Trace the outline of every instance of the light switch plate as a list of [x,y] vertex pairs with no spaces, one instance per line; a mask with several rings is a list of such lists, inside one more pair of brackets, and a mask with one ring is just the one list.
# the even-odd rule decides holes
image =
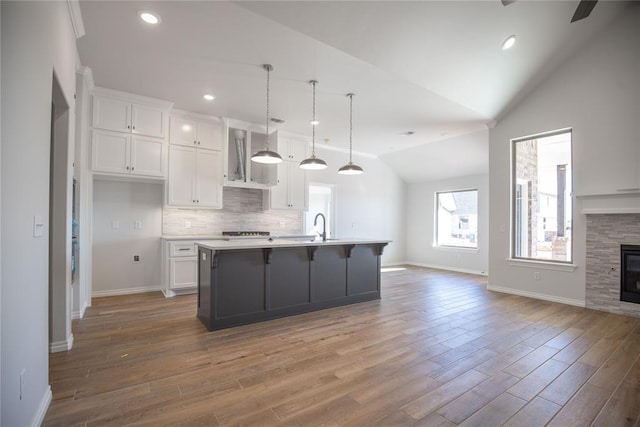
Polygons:
[[33,225],[33,237],[35,238],[39,238],[43,236],[44,230],[44,223],[41,215],[36,215],[34,216]]

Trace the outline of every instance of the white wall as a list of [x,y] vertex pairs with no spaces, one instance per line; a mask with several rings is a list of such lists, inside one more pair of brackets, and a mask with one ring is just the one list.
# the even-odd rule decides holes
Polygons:
[[[407,208],[407,253],[406,258],[409,263],[431,267],[480,274],[487,274],[489,242],[489,174],[482,174],[437,181],[408,185]],[[468,190],[466,189],[478,189],[478,249],[454,248],[441,248],[435,246],[435,193],[443,191]]]
[[309,183],[336,184],[336,238],[351,237],[390,239],[394,241],[385,248],[382,259],[383,266],[405,261],[405,237],[406,233],[405,220],[406,184],[385,163],[378,159],[361,156],[354,154],[353,161],[364,169],[364,174],[356,176],[339,175],[337,169],[348,162],[348,153],[324,149],[324,147],[316,145],[316,155],[328,163],[329,167],[325,170],[308,172]]
[[[2,201],[1,223],[2,247],[1,365],[2,410],[0,424],[4,426],[25,426],[39,422],[47,407],[51,397],[48,379],[48,224],[42,238],[33,238],[33,215],[42,215],[46,222],[49,212],[49,176],[52,75],[55,70],[65,98],[73,114],[76,60],[75,37],[66,2],[2,2],[1,4],[1,41],[2,163],[1,169]],[[19,375],[24,370],[25,385],[23,399],[19,400]]]
[[[160,239],[162,232],[162,206],[163,186],[159,184],[98,180],[93,181],[93,243],[92,266],[92,296],[99,296],[159,290],[161,286],[161,248]],[[141,262],[133,263],[133,254],[141,255]],[[137,220],[142,224],[142,229],[137,229],[133,226]],[[113,221],[118,221],[118,229],[113,229]]]
[[[640,144],[640,27],[640,8],[631,7],[585,47],[566,62],[498,123],[490,132],[490,224],[489,287],[574,304],[583,304],[585,297],[586,230],[585,215],[580,214],[582,200],[574,198],[574,223],[573,230],[575,271],[559,271],[544,269],[542,265],[516,266],[508,262],[510,246],[510,139],[567,127],[573,128],[574,190],[576,194],[615,193],[617,189],[640,186],[637,163]],[[533,279],[536,271],[540,272],[540,280]]]

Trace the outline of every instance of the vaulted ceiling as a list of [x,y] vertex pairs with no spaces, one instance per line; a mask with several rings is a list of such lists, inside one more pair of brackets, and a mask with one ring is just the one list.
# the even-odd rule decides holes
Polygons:
[[[77,42],[82,63],[93,70],[96,85],[173,101],[176,108],[264,124],[266,75],[261,64],[271,63],[271,115],[286,121],[277,128],[309,136],[312,104],[310,80],[317,79],[317,144],[336,149],[348,149],[349,104],[345,94],[354,92],[354,150],[383,157],[408,182],[426,179],[416,167],[410,177],[399,165],[398,156],[421,162],[421,168],[428,169],[429,153],[459,152],[456,142],[477,148],[485,142],[468,134],[486,135],[486,123],[496,120],[536,86],[542,78],[607,25],[629,2],[600,1],[588,19],[569,23],[578,1],[518,1],[506,7],[498,0],[479,1],[282,1],[231,2],[217,1],[81,1],[81,9],[87,34]],[[154,27],[139,21],[138,11],[151,10],[161,15],[161,23]],[[486,170],[486,156],[474,156],[467,170]],[[501,50],[501,43],[511,34],[517,35],[516,45],[508,51]],[[209,103],[202,98],[203,93],[214,93],[217,99]]]

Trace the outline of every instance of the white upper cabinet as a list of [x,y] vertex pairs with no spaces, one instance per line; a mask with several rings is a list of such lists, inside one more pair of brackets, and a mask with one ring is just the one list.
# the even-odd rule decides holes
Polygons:
[[212,208],[218,209],[222,207],[222,155],[221,151],[202,149],[171,144],[169,156],[169,177],[167,187],[167,205],[179,207]]
[[92,137],[92,169],[97,172],[132,175],[147,177],[165,177],[165,145],[163,141],[153,138],[122,134],[117,132],[94,130]]
[[307,151],[308,143],[305,141],[283,135],[279,135],[278,142],[278,151],[284,160],[299,162],[298,163],[307,158]]
[[223,150],[223,141],[224,125],[222,120],[213,117],[199,118],[187,113],[174,111],[170,120],[170,129],[169,138],[170,144],[189,146],[221,151]]
[[304,211],[308,210],[308,182],[306,174],[304,170],[300,168],[298,163],[293,161],[285,161],[278,165],[278,175],[277,185],[271,187],[269,191],[265,193],[265,198],[264,203],[269,209],[288,210],[300,210]]
[[92,170],[100,175],[109,176],[123,175],[156,179],[162,179],[166,177],[167,150],[166,137],[168,126],[167,119],[172,103],[97,87],[93,93],[92,150]]
[[160,108],[132,102],[103,95],[94,94],[93,113],[93,127],[96,128],[115,131],[162,138],[165,136],[166,121],[166,111]]

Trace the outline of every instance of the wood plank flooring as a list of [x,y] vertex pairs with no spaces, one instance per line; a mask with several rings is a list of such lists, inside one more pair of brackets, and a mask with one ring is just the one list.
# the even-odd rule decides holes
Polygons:
[[166,299],[159,293],[95,298],[84,319],[73,321],[74,349],[50,355],[50,381],[54,396],[43,425],[47,426],[142,425],[199,426],[237,425],[430,426],[544,426],[640,426],[640,319],[487,291],[486,278],[431,269],[410,267],[382,273],[382,300],[348,306],[209,333],[195,317],[196,295]]

